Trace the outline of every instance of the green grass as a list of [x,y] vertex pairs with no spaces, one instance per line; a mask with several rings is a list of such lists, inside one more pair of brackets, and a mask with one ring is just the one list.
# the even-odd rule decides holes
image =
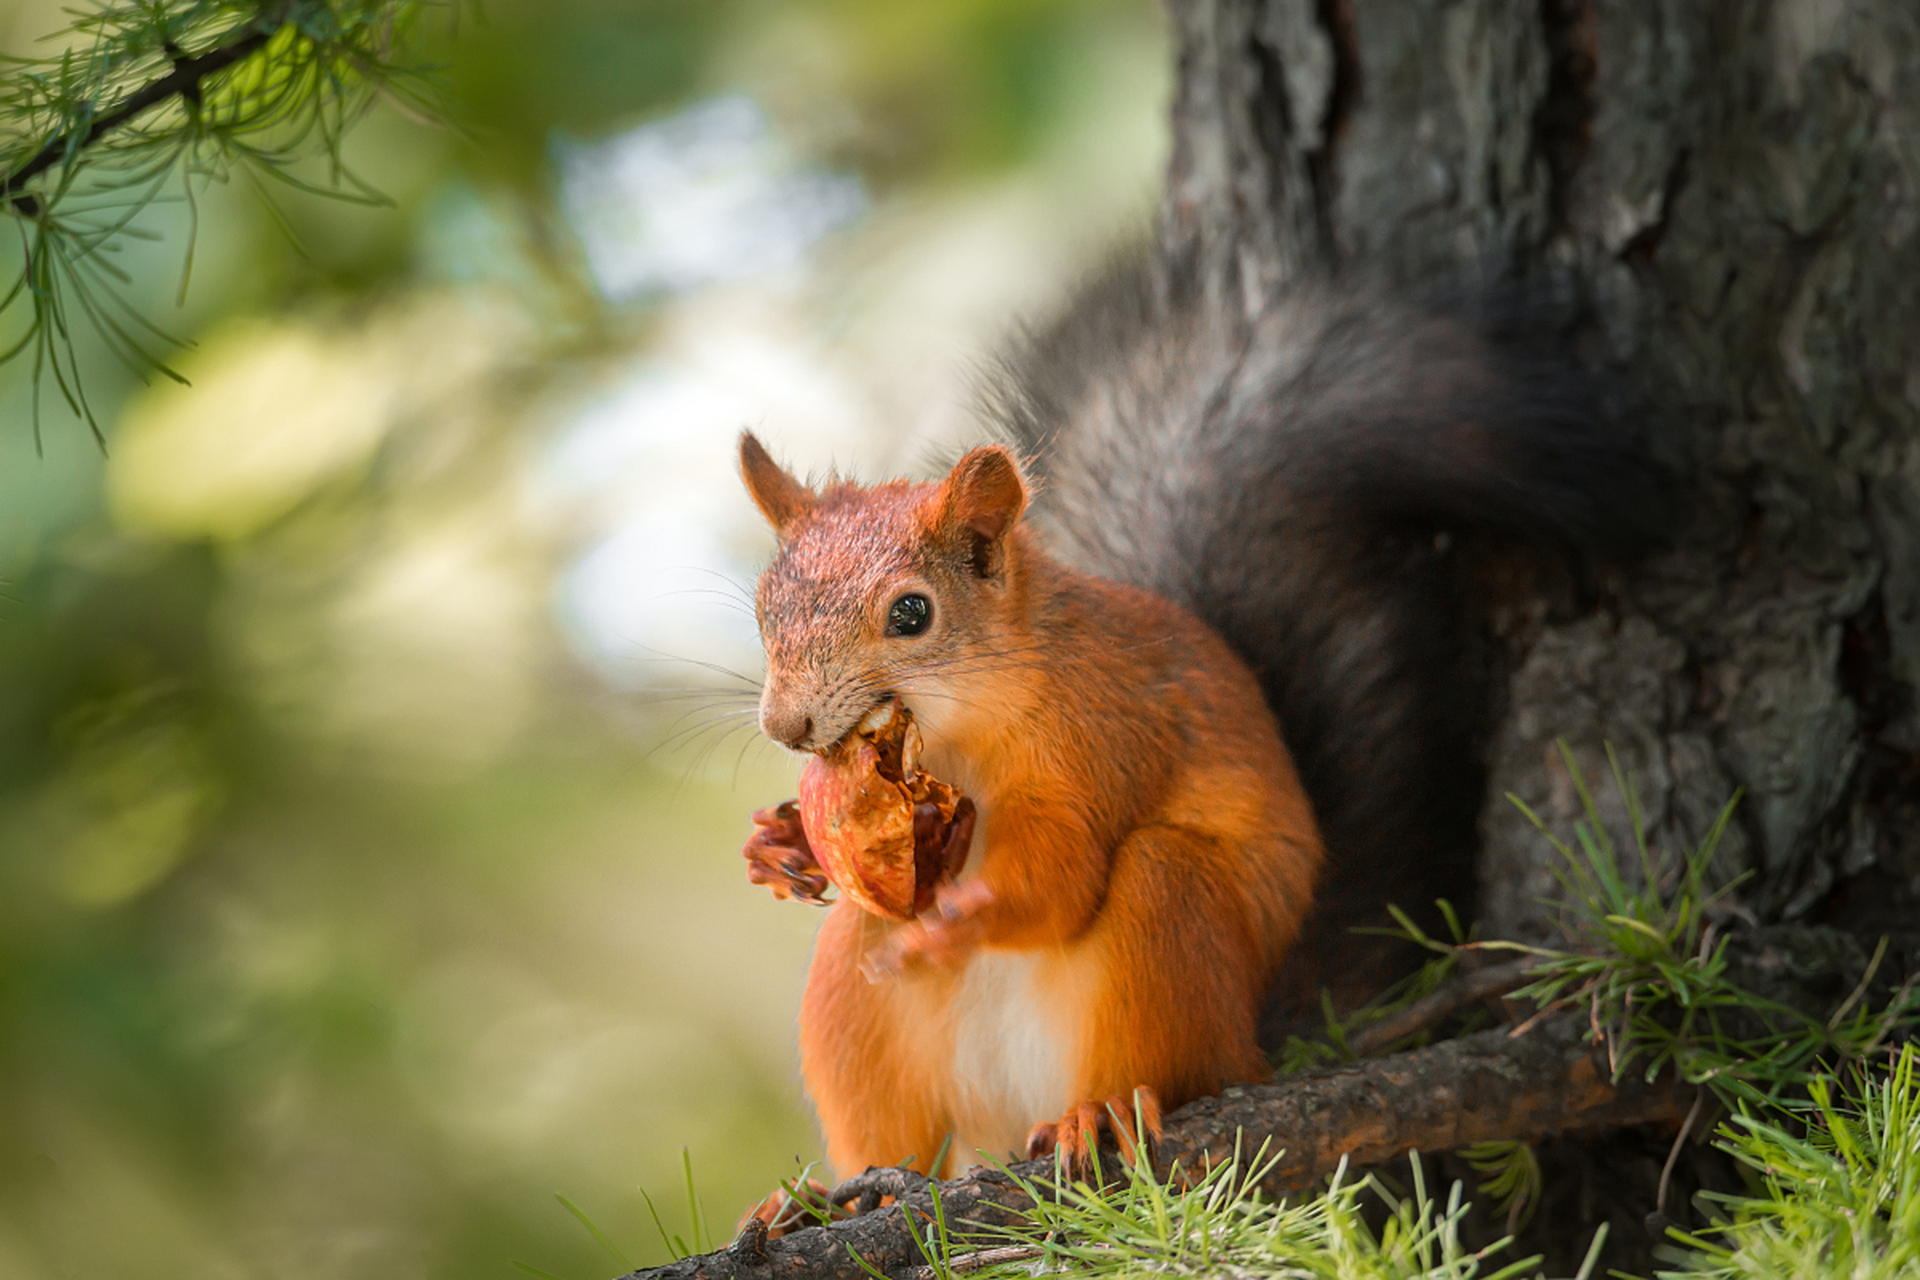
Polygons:
[[1813,1280],[1863,1280],[1920,1274],[1920,1060],[1911,1042],[1900,1049],[1885,1072],[1860,1068],[1841,1078],[1812,1080],[1806,1100],[1763,1113],[1744,1108],[1721,1128],[1719,1146],[1741,1163],[1752,1185],[1745,1196],[1702,1194],[1702,1198],[1725,1212],[1717,1228],[1693,1234],[1670,1233],[1688,1249],[1676,1258],[1681,1269],[1658,1273],[1664,1277],[1807,1277]]

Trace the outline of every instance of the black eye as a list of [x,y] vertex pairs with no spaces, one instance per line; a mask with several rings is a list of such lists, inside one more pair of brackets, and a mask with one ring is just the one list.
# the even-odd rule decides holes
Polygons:
[[914,593],[899,597],[890,607],[885,631],[888,636],[912,636],[922,633],[931,622],[932,604],[924,595]]

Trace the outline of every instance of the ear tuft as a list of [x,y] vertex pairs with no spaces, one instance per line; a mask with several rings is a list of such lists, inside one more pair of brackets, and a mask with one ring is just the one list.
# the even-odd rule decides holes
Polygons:
[[749,495],[777,534],[783,536],[793,521],[811,509],[817,500],[816,495],[777,463],[751,431],[743,431],[740,438],[739,455],[741,473]]
[[1022,513],[1027,502],[1027,486],[1013,453],[1002,445],[986,445],[973,449],[958,462],[941,486],[940,511],[943,523],[969,533],[974,571],[983,578],[998,572],[1003,541]]

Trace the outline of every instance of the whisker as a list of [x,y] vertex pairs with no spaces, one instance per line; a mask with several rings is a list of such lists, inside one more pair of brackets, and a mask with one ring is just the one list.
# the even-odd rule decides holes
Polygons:
[[646,645],[634,644],[635,650],[655,654],[655,658],[640,661],[652,661],[685,663],[729,677],[757,690],[761,687],[761,681],[745,675],[715,662],[670,654]]
[[686,745],[698,739],[701,734],[718,729],[724,729],[723,735],[757,725],[757,720],[750,721],[745,718],[748,713],[744,711],[724,713],[702,719],[690,725],[681,726],[678,722],[669,727],[667,734],[644,754],[643,759],[650,760],[669,748]]
[[672,733],[691,718],[701,717],[697,723],[704,724],[729,723],[751,717],[757,719],[758,709],[745,707],[731,708],[706,706],[690,708],[684,711],[665,728]]
[[733,611],[752,617],[757,616],[750,602],[744,602],[732,595],[714,588],[696,587],[692,588],[680,588],[659,593],[648,598],[650,603],[685,596],[701,596],[712,597]]
[[714,577],[733,590],[743,602],[750,606],[754,604],[753,594],[746,584],[726,573],[704,566],[689,565],[684,568]]
[[688,767],[687,774],[688,780],[694,772],[702,771],[707,762],[714,754],[741,726],[734,725],[715,735],[696,751]]
[[746,705],[757,701],[757,694],[747,690],[737,690],[714,686],[695,686],[676,689],[656,690],[651,688],[638,692],[633,696],[636,702],[645,707],[663,703],[684,702],[689,699],[700,698],[708,699],[715,705]]
[[745,710],[759,706],[759,697],[746,691],[721,688],[703,690],[692,689],[655,698],[637,694],[632,702],[640,709],[653,711],[659,714],[677,714],[706,707]]
[[[744,725],[734,725],[717,735],[695,754],[683,772],[675,791],[676,797],[683,792],[696,773],[703,771],[707,763],[733,735],[748,727]],[[748,738],[749,746],[753,739]]]
[[737,790],[741,771],[746,755],[757,747],[770,747],[775,745],[763,735],[750,735],[746,739],[736,757],[730,781],[730,785]]

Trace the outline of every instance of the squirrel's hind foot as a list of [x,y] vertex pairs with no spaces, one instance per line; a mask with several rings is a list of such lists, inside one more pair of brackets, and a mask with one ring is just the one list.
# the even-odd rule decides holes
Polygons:
[[1162,1136],[1162,1110],[1157,1094],[1150,1086],[1136,1086],[1130,1099],[1117,1094],[1101,1102],[1084,1102],[1071,1109],[1058,1120],[1037,1124],[1028,1136],[1026,1154],[1029,1159],[1055,1154],[1064,1163],[1069,1176],[1097,1181],[1103,1176],[1098,1161],[1098,1147],[1102,1133],[1110,1134],[1118,1147],[1122,1161],[1131,1167],[1142,1154],[1141,1144],[1144,1139],[1147,1155]]

